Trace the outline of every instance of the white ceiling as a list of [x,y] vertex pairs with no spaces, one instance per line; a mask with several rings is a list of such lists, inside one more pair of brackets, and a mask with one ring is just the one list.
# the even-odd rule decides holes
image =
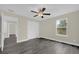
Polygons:
[[[9,12],[13,11],[15,13],[20,15],[25,16],[32,19],[37,19],[37,20],[41,19],[39,20],[47,19],[53,17],[67,13],[79,10],[79,4],[0,4],[0,10],[3,10]],[[48,12],[52,14],[49,16],[44,16],[44,18],[42,19],[42,18],[38,16],[36,17],[32,17],[36,14],[29,11],[34,10],[35,10],[35,11],[39,9],[39,8],[43,8],[44,6],[46,8],[45,12]],[[9,11],[9,9],[10,9],[10,10]]]

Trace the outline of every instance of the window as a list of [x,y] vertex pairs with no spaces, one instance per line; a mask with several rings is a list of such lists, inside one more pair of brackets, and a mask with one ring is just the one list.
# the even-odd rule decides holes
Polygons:
[[65,18],[66,19],[62,19],[56,20],[56,35],[67,36],[67,19]]

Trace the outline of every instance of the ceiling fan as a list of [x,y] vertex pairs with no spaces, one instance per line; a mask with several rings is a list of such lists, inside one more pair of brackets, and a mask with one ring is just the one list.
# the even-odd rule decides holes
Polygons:
[[44,15],[52,15],[49,13],[45,13],[43,12],[47,9],[45,8],[41,8],[43,9],[39,9],[38,11],[34,11],[32,10],[30,11],[37,14],[32,17],[41,16],[41,18],[44,18]]

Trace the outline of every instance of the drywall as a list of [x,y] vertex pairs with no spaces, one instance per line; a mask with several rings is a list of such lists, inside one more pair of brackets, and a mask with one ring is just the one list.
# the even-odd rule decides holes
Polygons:
[[[17,17],[7,16],[7,15],[2,14],[3,25],[2,25],[3,30],[2,31],[4,35],[5,38],[9,37],[9,34],[11,34],[11,33],[16,33],[18,30],[17,30],[16,26],[17,28],[18,18]],[[14,27],[16,27],[14,28]],[[19,35],[17,34],[17,35]],[[15,26],[14,25],[15,25]],[[14,27],[13,26],[14,26]],[[14,30],[15,29],[15,30]]]
[[[40,37],[48,38],[49,39],[63,42],[72,44],[77,45],[79,45],[79,11],[75,11],[77,12],[74,12],[66,14],[59,16],[49,19],[46,20],[41,22],[40,23],[39,29],[41,29],[39,31],[41,32],[39,32],[40,34],[39,33]],[[68,20],[68,36],[66,37],[57,36],[56,33],[56,20],[61,19],[62,18],[67,18]]]
[[17,18],[19,19],[18,22],[18,32],[19,38],[18,42],[26,41],[31,39],[39,37],[39,22],[28,19],[30,18],[22,17]]
[[[12,14],[12,13],[8,13],[8,12],[2,12],[3,16],[2,16],[5,21],[5,18],[8,19],[8,17],[11,18],[13,17],[13,19],[9,19],[10,20],[12,21],[12,20],[14,21],[15,20],[14,18],[17,18],[18,19],[18,28],[17,28],[18,29],[18,33],[17,34],[18,34],[18,39],[17,42],[27,41],[28,40],[33,38],[37,38],[39,36],[39,22],[36,21],[33,21],[33,20],[24,16],[19,16],[20,15]],[[7,17],[6,16],[7,16]],[[14,19],[14,20],[13,20]]]
[[[25,18],[21,16],[19,16],[15,14],[13,14],[2,12],[2,16],[0,17],[3,17],[4,20],[8,20],[12,21],[16,20],[14,21],[18,20],[18,25],[17,30],[18,28],[18,32],[17,35],[18,33],[18,38],[17,42],[19,42],[20,40],[20,42],[27,38],[27,32],[26,34],[27,29],[26,31],[26,26],[27,22],[26,24],[26,18]],[[5,30],[4,28],[3,30]]]
[[28,36],[27,34],[28,38],[29,39],[38,38],[39,36],[39,22],[28,20],[27,27],[27,32]]
[[25,41],[27,40],[27,26],[26,28],[27,24],[27,19],[23,17],[19,17],[18,20],[19,18],[18,23],[18,33],[19,37],[17,38],[19,39],[18,42]]

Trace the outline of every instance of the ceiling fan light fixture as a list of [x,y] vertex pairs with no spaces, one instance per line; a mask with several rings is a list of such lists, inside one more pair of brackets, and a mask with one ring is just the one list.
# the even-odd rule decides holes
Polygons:
[[33,17],[40,16],[42,17],[40,18],[45,18],[42,16],[46,15],[50,15],[50,13],[45,13],[43,12],[47,9],[45,8],[41,8],[43,9],[39,9],[38,11],[34,11],[32,10],[30,11],[37,14]]
[[37,14],[39,15],[37,16],[43,16],[43,13],[41,12]]

